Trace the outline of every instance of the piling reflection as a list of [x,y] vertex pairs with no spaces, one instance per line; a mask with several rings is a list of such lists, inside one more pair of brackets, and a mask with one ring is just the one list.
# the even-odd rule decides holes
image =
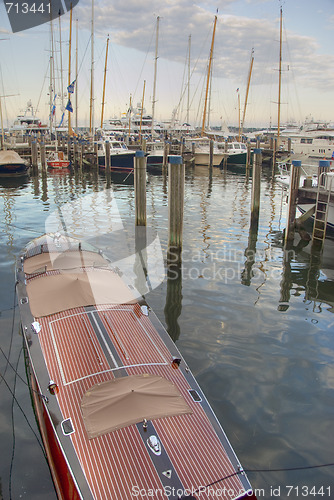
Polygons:
[[170,264],[167,267],[167,282],[166,301],[164,309],[164,313],[167,331],[174,342],[178,340],[180,335],[180,328],[178,320],[181,314],[182,308],[182,265],[179,263]]
[[246,259],[244,269],[241,274],[241,283],[246,286],[250,286],[252,275],[253,277],[252,269],[255,262],[256,248],[257,241],[258,237],[258,223],[257,221],[250,224],[249,234],[248,239],[248,245],[245,252]]
[[[296,233],[294,241],[284,245],[284,249],[282,267],[282,279],[280,283],[280,297],[278,310],[283,312],[288,310],[293,289],[297,295],[304,291],[304,302],[313,303],[313,312],[320,312],[319,306],[323,301],[333,306],[334,294],[332,283],[334,276],[332,255],[334,242],[327,239],[323,248],[318,248],[311,244],[311,236],[304,230],[300,230]],[[332,294],[327,293],[332,289]]]

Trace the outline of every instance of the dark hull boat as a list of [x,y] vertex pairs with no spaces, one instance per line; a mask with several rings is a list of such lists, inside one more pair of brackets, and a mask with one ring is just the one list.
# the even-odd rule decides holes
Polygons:
[[17,264],[17,287],[23,334],[28,356],[32,392],[37,416],[59,499],[127,500],[133,497],[208,499],[216,496],[223,499],[254,498],[251,486],[227,438],[204,395],[174,343],[144,300],[137,300],[131,290],[101,253],[60,235],[46,235],[32,241],[24,250]]
[[21,175],[26,174],[29,168],[27,164],[15,151],[11,150],[2,150],[0,153],[0,174],[5,175]]

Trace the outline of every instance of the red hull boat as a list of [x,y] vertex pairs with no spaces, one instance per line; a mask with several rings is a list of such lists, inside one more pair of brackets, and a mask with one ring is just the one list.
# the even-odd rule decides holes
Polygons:
[[250,483],[223,430],[185,361],[166,331],[143,299],[138,300],[106,258],[100,253],[59,235],[46,235],[31,242],[22,253],[17,266],[17,291],[19,300],[23,335],[28,356],[33,399],[57,494],[60,499],[128,500],[133,497],[163,499],[211,499],[216,496],[223,499],[255,498]]

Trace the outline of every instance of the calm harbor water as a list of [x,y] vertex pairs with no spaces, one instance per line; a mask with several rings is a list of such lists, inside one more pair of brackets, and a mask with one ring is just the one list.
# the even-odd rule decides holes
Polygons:
[[[150,282],[153,290],[144,295],[175,341],[205,393],[233,446],[259,498],[330,498],[334,496],[334,466],[316,467],[334,462],[334,435],[332,428],[334,413],[334,240],[327,239],[322,257],[310,251],[310,244],[297,238],[292,251],[288,254],[282,250],[282,231],[285,227],[286,197],[281,188],[272,178],[271,169],[263,168],[261,187],[261,205],[258,231],[250,230],[251,179],[242,173],[225,172],[215,169],[211,179],[206,169],[188,167],[186,171],[183,266],[181,275],[165,278],[159,286],[153,278]],[[69,234],[82,235],[91,243],[99,245],[116,260],[132,255],[134,236],[134,191],[132,179],[122,174],[108,183],[105,177],[89,171],[65,173],[49,172],[45,178],[0,179],[0,266],[1,276],[0,347],[0,429],[1,449],[0,472],[0,499],[56,499],[49,471],[43,453],[26,382],[24,360],[14,288],[15,259],[27,242],[45,232],[56,213],[64,220]],[[149,243],[158,235],[164,257],[166,253],[168,218],[167,179],[149,174],[147,188]],[[121,240],[113,235],[117,209],[123,225]],[[107,190],[108,204],[99,196]],[[9,356],[12,367],[5,360]]]

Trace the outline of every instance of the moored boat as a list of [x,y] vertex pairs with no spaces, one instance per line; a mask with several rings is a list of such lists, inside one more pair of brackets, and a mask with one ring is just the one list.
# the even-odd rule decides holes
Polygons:
[[23,334],[28,357],[33,397],[44,443],[59,499],[101,499],[126,500],[134,496],[177,499],[208,499],[214,496],[225,499],[255,498],[247,477],[213,411],[177,348],[144,299],[136,299],[131,286],[127,286],[118,273],[101,253],[77,241],[58,234],[49,234],[36,239],[27,245],[18,261],[16,279]]
[[239,142],[233,141],[235,142],[228,142],[227,145],[227,152],[228,156],[227,159],[227,165],[234,164],[246,165],[247,159],[247,147],[245,143]]
[[163,164],[165,146],[163,141],[158,140],[151,143],[147,143],[147,147],[149,151],[147,155],[147,169],[156,172],[161,173]]
[[55,169],[65,169],[69,167],[71,162],[67,159],[64,157],[64,153],[60,151],[53,151],[55,152],[51,152],[47,160],[47,163],[48,167]]
[[[132,171],[134,168],[134,160],[135,152],[128,149],[124,142],[119,141],[115,140],[111,140],[109,144],[110,144],[110,165],[112,170],[117,171]],[[106,146],[104,140],[96,141],[97,147],[97,152],[99,168],[104,170],[106,167]]]
[[0,150],[0,174],[5,175],[19,175],[26,174],[29,167],[25,160],[22,159],[19,154],[12,150]]

